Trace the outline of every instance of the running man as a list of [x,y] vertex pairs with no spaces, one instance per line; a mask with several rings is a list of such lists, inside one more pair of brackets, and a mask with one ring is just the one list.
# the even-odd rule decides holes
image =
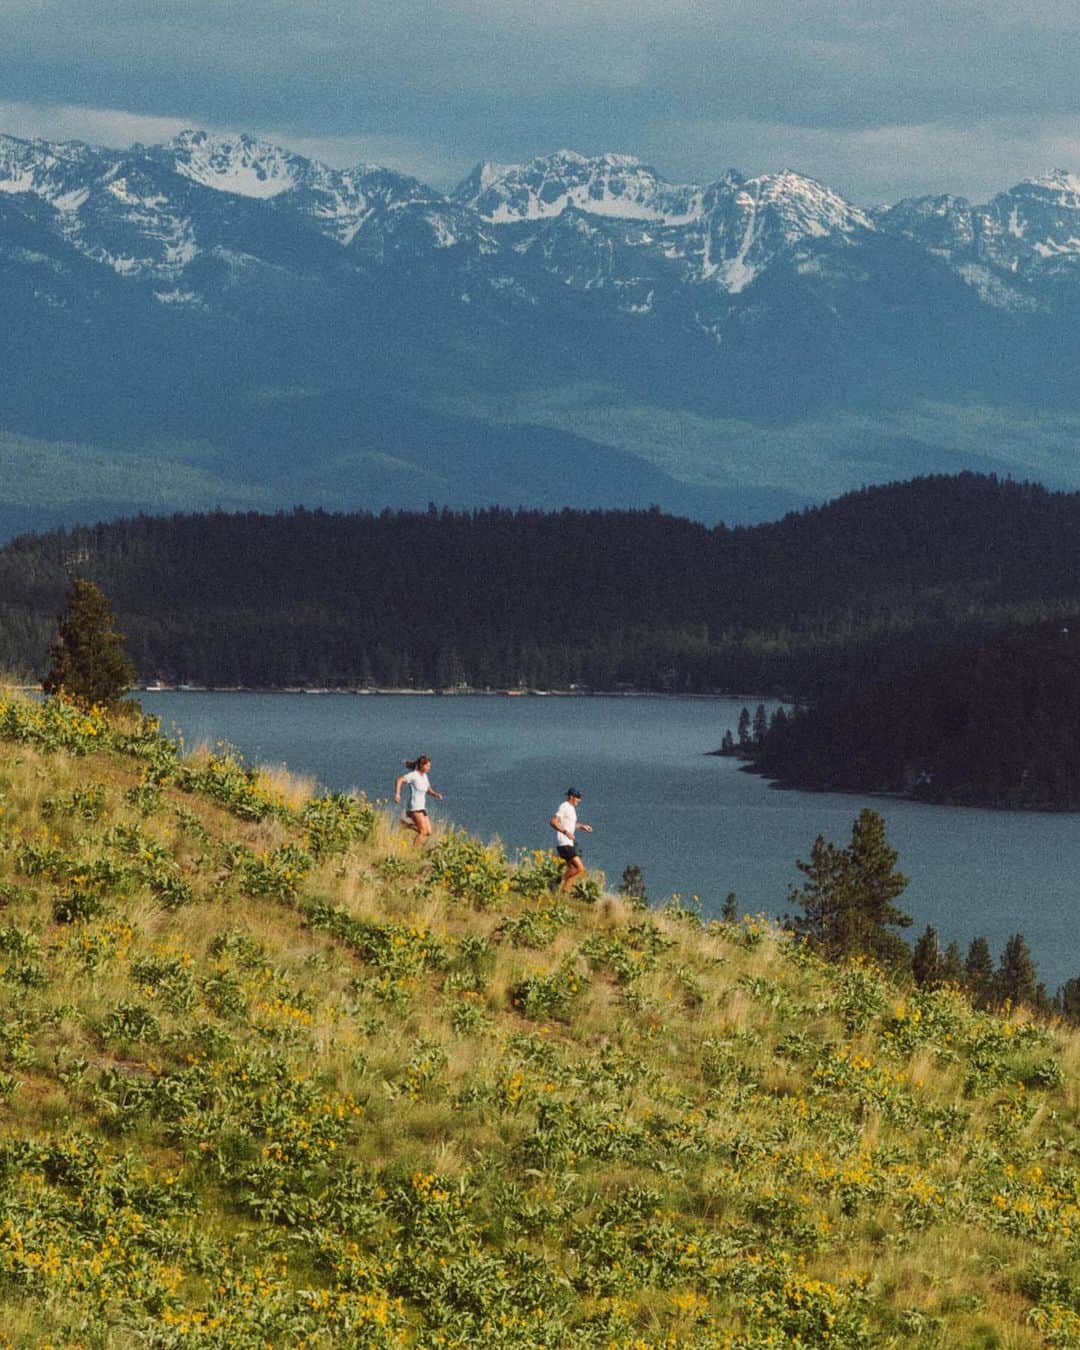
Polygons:
[[576,833],[579,829],[587,833],[593,833],[590,825],[577,822],[577,807],[583,796],[575,787],[568,787],[564,801],[550,820],[549,824],[556,832],[556,851],[563,864],[563,875],[559,889],[564,892],[570,890],[576,882],[586,875],[586,868],[575,839]]
[[401,824],[403,828],[415,830],[414,844],[419,844],[431,837],[432,829],[426,806],[426,799],[429,794],[437,800],[443,800],[443,795],[431,786],[428,774],[432,760],[424,754],[414,760],[405,762],[406,771],[396,779],[394,789],[394,802],[400,804],[403,785],[409,794]]

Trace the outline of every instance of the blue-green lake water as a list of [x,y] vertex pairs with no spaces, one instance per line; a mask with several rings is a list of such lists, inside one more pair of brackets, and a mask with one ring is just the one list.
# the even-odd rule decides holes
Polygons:
[[188,747],[225,740],[251,763],[284,764],[334,790],[362,789],[372,798],[389,798],[403,760],[425,752],[434,760],[430,778],[446,800],[430,803],[434,819],[448,820],[486,838],[498,835],[509,851],[553,844],[547,821],[570,783],[585,793],[578,816],[595,827],[592,837],[582,836],[585,859],[616,885],[627,863],[640,865],[654,902],[674,892],[701,897],[706,914],[717,913],[727,892],[735,891],[741,912],[776,914],[786,909],[788,886],[799,881],[794,859],[806,856],[817,833],[846,844],[857,811],[868,804],[881,813],[910,884],[900,902],[915,919],[909,938],[932,922],[945,942],[985,935],[996,958],[1010,933],[1023,932],[1050,991],[1080,972],[1080,816],[941,807],[848,795],[777,791],[730,760],[707,755],[735,725],[743,701],[720,699],[206,693],[177,691],[140,694],[143,707],[161,717],[165,731],[179,731]]

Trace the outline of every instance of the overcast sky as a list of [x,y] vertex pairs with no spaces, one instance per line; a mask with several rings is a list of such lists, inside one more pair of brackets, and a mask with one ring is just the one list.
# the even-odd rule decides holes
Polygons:
[[451,185],[481,158],[513,162],[562,147],[637,154],[673,181],[705,181],[734,166],[750,174],[791,167],[821,179],[863,204],[947,189],[981,200],[1025,177],[1058,167],[1080,170],[1080,9],[1075,0],[566,0],[0,0],[0,131],[113,145],[166,139],[183,127],[248,130],[340,166],[368,160],[411,172],[441,188]]

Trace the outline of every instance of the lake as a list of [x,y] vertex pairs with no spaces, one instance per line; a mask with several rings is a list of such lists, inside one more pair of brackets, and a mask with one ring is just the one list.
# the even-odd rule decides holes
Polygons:
[[735,726],[744,700],[719,699],[218,693],[155,691],[139,694],[143,708],[161,717],[164,731],[180,732],[187,747],[226,740],[251,763],[283,764],[333,790],[363,789],[372,798],[389,798],[403,760],[425,752],[434,760],[430,778],[447,800],[430,803],[433,819],[453,822],[485,838],[498,835],[510,852],[554,843],[547,821],[571,783],[584,793],[578,816],[595,827],[593,836],[581,836],[586,864],[603,870],[614,888],[627,864],[640,865],[653,902],[674,892],[701,897],[706,915],[718,913],[727,892],[735,891],[741,912],[776,914],[786,909],[788,886],[801,880],[794,859],[806,858],[817,833],[846,845],[856,813],[867,804],[883,815],[909,885],[899,903],[915,918],[909,938],[932,922],[945,942],[985,935],[996,960],[1011,933],[1023,932],[1050,991],[1080,972],[1080,816],[930,806],[878,798],[775,790],[732,760],[708,755]]

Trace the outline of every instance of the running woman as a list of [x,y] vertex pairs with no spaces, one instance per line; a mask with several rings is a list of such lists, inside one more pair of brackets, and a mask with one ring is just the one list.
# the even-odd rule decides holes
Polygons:
[[564,801],[550,820],[549,825],[556,831],[556,851],[563,864],[563,875],[559,889],[564,892],[570,890],[587,872],[575,838],[577,830],[592,833],[591,825],[577,822],[577,807],[583,796],[575,787],[568,787]]
[[401,823],[403,828],[412,829],[417,834],[413,844],[420,844],[431,836],[431,825],[426,806],[427,795],[443,801],[443,795],[431,786],[428,774],[432,760],[424,754],[414,760],[405,762],[406,772],[396,778],[394,790],[395,803],[401,804],[401,792],[404,785],[409,795]]

